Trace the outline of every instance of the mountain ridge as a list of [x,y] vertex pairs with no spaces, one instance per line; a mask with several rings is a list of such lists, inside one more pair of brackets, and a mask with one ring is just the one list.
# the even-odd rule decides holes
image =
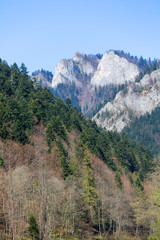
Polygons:
[[[117,55],[114,51],[110,51],[102,55],[92,55],[80,54],[79,52],[75,53],[72,59],[63,59],[58,63],[56,68],[55,73],[52,79],[52,84],[48,84],[51,90],[55,96],[60,97],[65,100],[69,97],[72,101],[73,105],[79,108],[85,116],[90,116],[91,113],[104,101],[112,100],[117,92],[118,92],[118,88],[122,89],[124,85],[135,79],[139,75],[139,71],[137,65],[131,63],[126,59]],[[109,67],[105,71],[105,66]],[[113,73],[110,69],[114,68]],[[119,78],[119,74],[121,74],[121,78]],[[119,69],[116,72],[115,69]],[[40,77],[38,77],[39,82]],[[43,83],[45,81],[42,79]],[[45,82],[45,86],[47,85]]]
[[[64,101],[69,97],[71,100],[73,105],[77,107],[82,112],[85,117],[93,118],[97,123],[99,125],[109,130],[115,130],[120,132],[127,127],[132,126],[136,120],[148,113],[152,115],[152,113],[159,105],[160,100],[159,95],[160,88],[159,81],[159,74],[160,62],[156,60],[152,61],[150,59],[146,60],[146,59],[134,57],[121,51],[111,50],[102,55],[98,54],[94,55],[90,55],[82,54],[78,52],[74,54],[73,58],[69,60],[65,59],[56,66],[62,65],[57,68],[56,74],[52,79],[52,86],[55,79],[55,87],[51,88],[51,81],[49,84],[51,92],[57,97],[61,97]],[[148,147],[154,151],[154,153],[158,151],[158,144],[154,144],[157,146],[157,150],[153,147],[153,142],[158,143],[156,139],[158,139],[156,134],[152,132],[152,138],[149,137],[150,143],[146,141],[145,133],[144,132],[139,140],[146,143]],[[129,136],[134,135],[132,129],[127,128],[127,132]],[[125,81],[127,78],[125,74],[129,69],[128,81]],[[151,129],[154,129],[153,123],[152,125]],[[125,62],[125,68],[122,67]],[[135,136],[132,140],[136,140]],[[61,83],[57,84],[59,80]]]

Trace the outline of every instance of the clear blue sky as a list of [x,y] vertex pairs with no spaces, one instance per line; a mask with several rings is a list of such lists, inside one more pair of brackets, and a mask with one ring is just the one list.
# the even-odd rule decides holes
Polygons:
[[160,0],[0,0],[0,58],[7,61],[9,65],[15,62],[19,65],[24,62],[30,72],[42,68],[54,72],[55,66],[61,58],[72,58],[73,54],[77,51],[88,54],[105,53],[105,51],[111,49],[122,50],[129,52],[133,55],[142,56],[146,58],[160,58]]

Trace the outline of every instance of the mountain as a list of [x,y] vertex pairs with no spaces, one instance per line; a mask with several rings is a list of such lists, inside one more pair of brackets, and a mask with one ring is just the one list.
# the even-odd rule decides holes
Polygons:
[[0,60],[0,177],[0,233],[1,239],[11,238],[15,239],[26,238],[45,239],[49,240],[54,238],[58,240],[63,239],[83,239],[112,238],[116,239],[121,236],[136,234],[136,227],[146,229],[143,223],[137,224],[134,214],[136,210],[131,204],[135,198],[136,192],[145,190],[147,184],[146,180],[147,174],[151,173],[155,167],[153,155],[148,149],[141,144],[130,142],[126,134],[120,135],[116,132],[105,131],[92,120],[86,120],[82,114],[72,105],[70,99],[64,101],[52,95],[46,87],[42,88],[27,74],[27,69],[23,63],[20,68],[14,63],[11,67],[4,61]]
[[119,85],[129,81],[134,81],[135,77],[139,74],[138,66],[129,62],[125,58],[117,56],[112,50],[102,56],[101,60],[97,56],[91,55],[93,56],[88,56],[84,54],[76,53],[73,57],[73,59],[67,60],[61,60],[58,64],[55,70],[55,74],[52,81],[52,87],[55,88],[58,84],[62,83],[67,84],[67,83],[71,84],[74,82],[79,87],[83,86],[83,83],[87,83],[93,86],[105,86],[111,84],[115,84]]
[[93,119],[96,120],[97,124],[102,126],[109,130],[113,130],[114,129],[118,131],[118,132],[122,131],[124,127],[128,125],[135,117],[139,117],[138,118],[146,113],[151,113],[156,107],[160,105],[160,68],[159,70],[154,71],[150,74],[146,74],[140,81],[141,82],[136,82],[131,84],[122,91],[120,91],[112,102],[108,102],[94,117]]
[[105,86],[111,84],[119,85],[121,84],[125,84],[126,82],[130,82],[134,81],[137,76],[138,76],[139,72],[137,65],[133,64],[128,61],[123,57],[120,57],[117,55],[112,51],[108,52],[109,53],[104,54],[98,66],[97,70],[91,80],[91,85],[101,86]]
[[56,67],[54,76],[52,82],[52,86],[53,88],[57,87],[58,84],[63,84],[61,83],[67,84],[71,84],[74,82],[77,87],[82,87],[84,83],[90,82],[90,80],[94,74],[100,61],[100,59],[96,56],[92,55],[90,56],[84,55],[86,54],[80,54],[78,51],[73,57],[73,59],[68,59],[70,60],[63,59],[58,63]]
[[[156,60],[137,58],[121,51],[111,50],[103,55],[89,55],[81,54],[77,52],[72,59],[62,59],[57,66],[53,78],[49,80],[48,85],[50,90],[54,96],[62,98],[64,101],[69,97],[73,105],[77,107],[82,112],[85,117],[94,119],[97,124],[109,130],[115,130],[119,132],[126,131],[131,140],[143,142],[152,151],[156,154],[160,152],[158,141],[158,131],[155,132],[155,129],[159,129],[158,121],[154,125],[154,121],[150,122],[147,126],[146,122],[142,122],[141,116],[144,116],[143,120],[145,121],[149,114],[151,119],[156,119],[155,115],[151,116],[153,111],[159,106],[160,97],[159,96],[160,62]],[[48,81],[46,77],[46,81],[40,82],[42,86],[47,86],[46,82]],[[38,74],[37,75],[38,82],[40,78]]]
[[114,51],[110,51],[102,55],[99,54],[95,55],[91,55],[81,54],[77,52],[73,57],[74,58],[69,60],[63,59],[57,64],[50,89],[55,96],[60,97],[65,100],[69,97],[71,100],[73,105],[80,109],[85,116],[91,116],[95,113],[91,113],[97,111],[107,102],[114,99],[115,96],[118,91],[124,88],[124,85],[130,82],[135,81],[135,79],[140,73],[139,69],[137,65],[129,61],[125,58],[117,55]]

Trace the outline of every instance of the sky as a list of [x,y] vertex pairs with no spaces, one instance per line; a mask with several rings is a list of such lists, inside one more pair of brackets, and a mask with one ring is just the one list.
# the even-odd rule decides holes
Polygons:
[[53,72],[58,62],[63,58],[72,58],[75,52],[79,52],[89,54],[95,54],[99,53],[103,54],[110,49],[121,50],[135,56],[154,59],[155,58],[160,58],[160,0],[0,0],[0,58],[7,61],[10,66],[15,62],[20,66],[22,62],[25,64],[30,74],[34,71],[42,68]]

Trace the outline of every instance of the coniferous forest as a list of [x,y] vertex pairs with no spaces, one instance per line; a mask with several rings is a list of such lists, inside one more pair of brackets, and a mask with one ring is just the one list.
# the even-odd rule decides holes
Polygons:
[[[157,160],[149,149],[141,143],[134,141],[130,141],[124,132],[121,136],[118,132],[107,131],[98,126],[94,121],[86,120],[79,110],[73,106],[69,97],[65,102],[61,99],[54,96],[46,87],[42,88],[37,82],[30,77],[24,64],[18,67],[16,63],[10,66],[4,61],[0,60],[0,233],[1,239],[33,239],[48,240],[53,239],[57,240],[64,239],[74,240],[79,239],[160,239],[160,214],[159,205],[160,201],[159,170],[157,166]],[[136,137],[140,140],[139,135]]]
[[160,117],[159,119],[160,113],[160,107],[158,107],[154,110],[153,110],[151,114],[147,113],[139,118],[136,117],[133,122],[132,121],[130,127],[125,127],[124,132],[126,132],[128,136],[131,140],[142,142],[155,154],[158,155],[160,152],[160,143],[159,139],[160,133]]

